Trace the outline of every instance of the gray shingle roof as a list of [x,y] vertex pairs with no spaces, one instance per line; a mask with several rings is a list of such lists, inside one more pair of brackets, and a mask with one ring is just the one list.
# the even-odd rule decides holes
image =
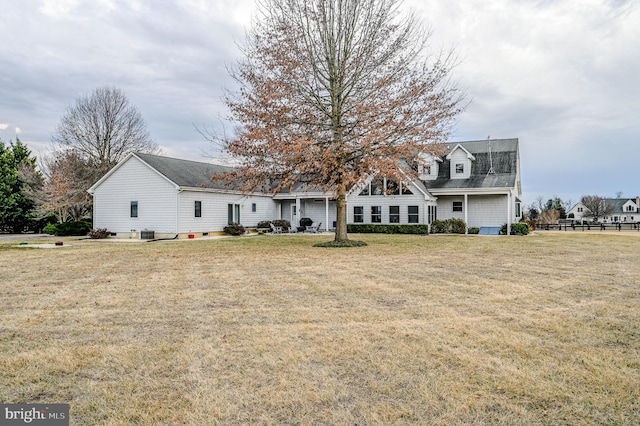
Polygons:
[[[451,151],[459,144],[473,155],[475,159],[472,163],[470,179],[450,179],[450,160],[444,158],[439,167],[439,175],[435,180],[424,182],[428,189],[462,189],[485,188],[507,188],[516,186],[518,155],[518,139],[496,139],[492,140],[457,142],[446,143]],[[488,174],[492,166],[494,173]]]
[[232,171],[234,169],[229,167],[193,161],[166,157],[149,154],[136,153],[136,156],[160,173],[180,187],[189,188],[232,189],[218,181],[212,181],[211,177],[216,174]]

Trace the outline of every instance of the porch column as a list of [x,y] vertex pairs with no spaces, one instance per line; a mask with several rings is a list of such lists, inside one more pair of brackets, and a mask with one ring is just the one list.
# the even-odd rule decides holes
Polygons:
[[329,197],[325,197],[325,231],[328,231],[329,229],[328,223],[329,221]]
[[468,227],[469,229],[468,222],[468,195],[466,192],[464,195],[464,214],[465,230],[465,234],[468,234]]
[[300,198],[296,196],[296,222],[298,222],[294,225],[299,226],[300,222],[301,215],[300,206],[301,208]]
[[512,222],[512,216],[511,212],[512,206],[512,201],[511,192],[510,190],[507,194],[507,230],[505,234],[510,235],[511,226]]

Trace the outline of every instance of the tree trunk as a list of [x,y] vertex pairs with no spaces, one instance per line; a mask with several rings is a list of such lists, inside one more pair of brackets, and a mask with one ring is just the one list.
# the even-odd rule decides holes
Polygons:
[[341,183],[338,187],[338,191],[336,205],[336,220],[335,241],[348,241],[347,228],[347,217],[346,194],[346,187],[344,183]]

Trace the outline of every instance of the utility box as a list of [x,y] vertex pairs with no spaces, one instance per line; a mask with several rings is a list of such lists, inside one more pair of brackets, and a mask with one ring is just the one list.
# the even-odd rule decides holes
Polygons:
[[146,240],[154,239],[155,237],[155,231],[144,230],[142,231],[141,232],[141,239]]

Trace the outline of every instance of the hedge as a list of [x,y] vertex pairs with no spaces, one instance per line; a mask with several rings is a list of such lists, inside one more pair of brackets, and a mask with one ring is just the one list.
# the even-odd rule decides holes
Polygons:
[[[528,235],[529,231],[529,227],[527,223],[519,222],[521,223],[512,223],[511,226],[511,230],[510,235]],[[501,229],[501,233],[502,235],[506,235],[507,228],[507,224],[504,224]]]
[[347,224],[347,233],[373,233],[396,234],[422,234],[420,235],[428,234],[430,228],[425,224]]
[[432,224],[432,233],[443,233],[464,234],[467,230],[464,220],[451,218],[452,219],[440,220],[434,220]]
[[55,224],[49,224],[44,227],[43,232],[51,235],[60,236],[84,236],[88,234],[91,229],[92,225],[90,222],[82,221],[76,221],[72,222],[66,222]]

